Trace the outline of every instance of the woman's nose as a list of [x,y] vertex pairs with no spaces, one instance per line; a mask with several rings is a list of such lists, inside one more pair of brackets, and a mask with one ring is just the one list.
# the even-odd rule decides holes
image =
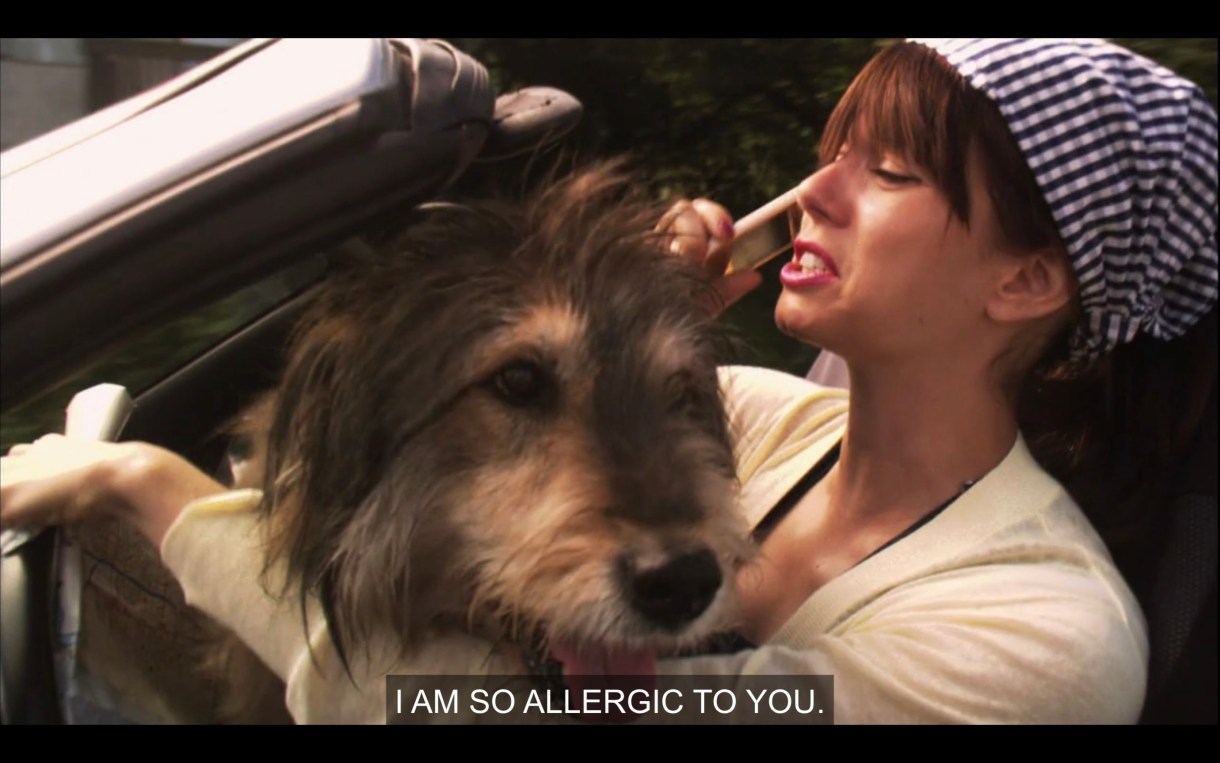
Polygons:
[[847,195],[849,191],[847,187],[848,179],[841,163],[835,162],[822,167],[799,184],[797,192],[797,202],[800,209],[815,222],[824,224],[843,225],[848,219]]

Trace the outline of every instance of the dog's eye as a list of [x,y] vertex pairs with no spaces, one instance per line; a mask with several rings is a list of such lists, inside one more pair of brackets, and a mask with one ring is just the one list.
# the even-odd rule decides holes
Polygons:
[[551,386],[549,377],[545,371],[535,363],[527,361],[518,361],[505,366],[492,377],[492,387],[503,401],[515,406],[534,406],[544,403],[549,395]]

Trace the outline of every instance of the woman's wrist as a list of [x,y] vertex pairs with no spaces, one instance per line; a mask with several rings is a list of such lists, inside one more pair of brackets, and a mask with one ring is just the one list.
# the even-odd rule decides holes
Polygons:
[[108,488],[110,499],[105,502],[110,514],[132,525],[159,548],[165,535],[187,505],[196,500],[225,492],[227,488],[175,453],[147,443],[128,443],[129,453],[107,465],[108,473],[101,480]]

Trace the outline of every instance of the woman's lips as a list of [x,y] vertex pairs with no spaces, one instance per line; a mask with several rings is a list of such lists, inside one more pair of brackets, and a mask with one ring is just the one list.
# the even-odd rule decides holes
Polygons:
[[794,259],[783,267],[780,274],[781,282],[787,286],[810,286],[824,284],[838,278],[838,271],[833,259],[825,249],[813,242],[799,239],[794,243]]

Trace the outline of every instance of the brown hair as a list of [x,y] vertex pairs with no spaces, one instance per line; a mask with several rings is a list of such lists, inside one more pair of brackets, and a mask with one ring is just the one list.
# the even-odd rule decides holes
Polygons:
[[[1108,542],[1123,567],[1150,553],[1149,529],[1160,524],[1155,509],[1174,488],[1176,467],[1185,457],[1216,382],[1215,311],[1183,338],[1167,344],[1142,335],[1086,370],[1067,365],[1067,331],[1052,339],[1032,373],[1025,374],[1016,393],[1018,423],[1038,461],[1067,487]],[[857,76],[830,118],[819,147],[822,165],[831,162],[858,126],[866,130],[875,149],[893,152],[920,167],[945,196],[955,216],[968,227],[970,204],[967,168],[972,149],[978,157],[1004,245],[1019,254],[1062,245],[1054,218],[1000,110],[935,52],[921,44],[902,42],[882,50]]]
[[1005,243],[1019,251],[1061,245],[1057,227],[1032,173],[997,107],[984,95],[970,87],[959,73],[929,48],[915,43],[899,43],[882,50],[857,76],[830,117],[818,148],[823,166],[833,160],[858,124],[866,128],[872,141],[879,149],[891,151],[923,169],[946,197],[956,217],[968,227],[970,204],[967,175],[968,159],[972,148],[977,148],[989,193]]

